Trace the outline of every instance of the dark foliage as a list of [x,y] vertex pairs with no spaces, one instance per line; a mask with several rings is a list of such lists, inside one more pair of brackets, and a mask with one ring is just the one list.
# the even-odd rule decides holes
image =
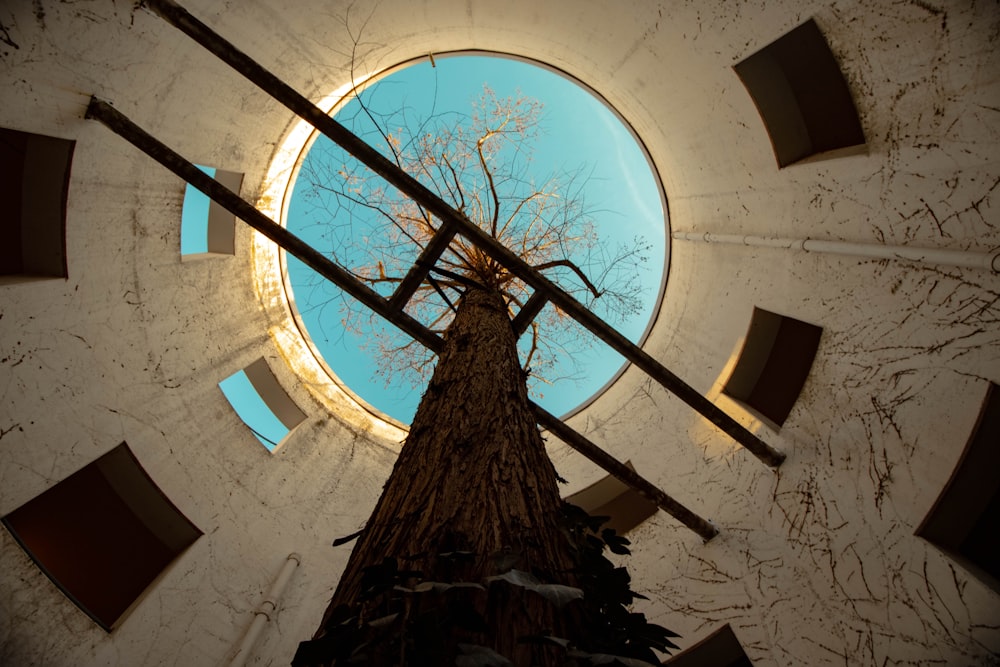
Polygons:
[[[541,627],[536,634],[519,638],[521,642],[553,647],[563,652],[567,667],[601,664],[631,666],[660,663],[655,651],[666,653],[677,647],[670,640],[678,635],[662,627],[648,622],[644,614],[632,612],[628,606],[641,595],[631,590],[629,572],[623,567],[616,567],[604,554],[605,548],[616,554],[628,555],[629,540],[610,529],[600,529],[608,517],[592,517],[577,506],[562,504],[562,527],[574,554],[577,587],[562,585],[553,574],[510,569],[483,582],[453,581],[426,581],[419,571],[405,569],[395,557],[364,570],[361,600],[353,607],[341,605],[328,617],[323,638],[300,643],[292,666],[398,664],[435,667],[452,663],[460,667],[511,665],[507,659],[481,643],[488,628],[484,615],[493,594],[542,595],[563,612],[575,615],[579,636],[574,640],[553,636]],[[459,565],[478,558],[468,551],[450,551],[438,555]],[[496,565],[503,562],[502,554],[487,555]]]

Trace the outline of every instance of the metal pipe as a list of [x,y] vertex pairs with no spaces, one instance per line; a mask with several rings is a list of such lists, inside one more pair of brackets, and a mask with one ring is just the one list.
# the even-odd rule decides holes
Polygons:
[[914,261],[923,264],[978,269],[1000,274],[1000,252],[982,252],[857,242],[769,237],[750,235],[722,234],[678,231],[672,234],[672,239],[702,242],[788,249],[809,252],[880,259]]
[[249,657],[251,651],[267,623],[276,612],[282,595],[292,575],[302,560],[298,553],[290,553],[281,569],[264,598],[258,606],[254,613],[254,618],[228,667],[243,667]]
[[213,31],[172,0],[145,0],[148,7],[320,131],[447,225],[453,225],[456,230],[557,306],[680,399],[771,467],[779,466],[786,455],[772,448],[571,296],[565,292],[407,173],[375,150],[273,74]]

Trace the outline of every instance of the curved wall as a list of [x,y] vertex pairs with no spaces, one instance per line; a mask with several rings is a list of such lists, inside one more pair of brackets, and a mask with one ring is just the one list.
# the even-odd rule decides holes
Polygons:
[[[204,532],[109,635],[95,625],[47,581],[6,531],[0,531],[0,662],[7,664],[215,664],[229,660],[263,594],[291,551],[303,556],[278,613],[255,649],[250,664],[284,664],[317,622],[348,554],[328,544],[362,526],[394,459],[395,444],[312,397],[278,350],[282,319],[260,303],[269,294],[251,276],[252,233],[238,227],[235,256],[180,262],[179,228],[183,183],[95,122],[82,119],[90,95],[98,95],[194,162],[244,173],[243,196],[253,201],[265,191],[267,168],[293,118],[282,108],[151,13],[122,5],[23,3],[0,10],[0,81],[5,91],[0,126],[76,140],[68,198],[66,245],[69,279],[0,284],[0,516],[11,511],[125,440],[164,493]],[[999,279],[986,271],[676,240],[663,307],[645,349],[789,456],[778,472],[770,470],[633,370],[571,423],[721,529],[708,545],[661,512],[633,532],[635,587],[651,597],[644,610],[691,644],[728,622],[755,665],[993,664],[1000,649],[1000,594],[914,533],[958,462],[989,384],[1000,382]],[[348,80],[351,60],[366,71],[432,52],[468,48],[491,49],[539,59],[572,74],[601,93],[636,128],[664,180],[674,230],[869,242],[981,251],[1000,247],[993,197],[997,187],[998,15],[991,3],[912,4],[771,2],[764,7],[715,2],[618,5],[598,2],[386,1],[371,7],[306,0],[287,10],[266,2],[190,2],[188,9],[305,95],[317,99]],[[759,114],[731,66],[809,18],[816,19],[847,77],[868,141],[868,154],[778,168]],[[824,327],[819,350],[802,394],[780,432],[762,424],[720,392],[741,346],[754,305]],[[307,418],[273,456],[261,447],[232,411],[216,384],[262,356]],[[551,453],[571,492],[603,476],[601,472],[555,441]]]

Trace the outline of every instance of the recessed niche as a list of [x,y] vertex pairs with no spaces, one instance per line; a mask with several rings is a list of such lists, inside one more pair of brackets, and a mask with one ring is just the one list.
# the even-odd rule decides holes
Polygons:
[[816,23],[811,19],[734,66],[735,70],[755,103],[769,135],[780,168],[814,156],[829,157],[866,152],[864,132],[848,85],[836,59]]
[[671,667],[752,667],[752,663],[742,648],[731,627],[727,624],[701,641],[667,660],[662,664]]
[[0,283],[22,282],[42,278],[67,278],[65,243],[65,221],[70,169],[75,142],[36,134],[0,128],[0,196],[5,203],[6,213],[1,220],[3,240],[0,244]]
[[3,517],[2,522],[39,567],[70,599],[104,629],[110,632],[168,566],[202,534],[169,500],[146,473],[126,444],[122,444]]
[[[658,506],[613,476],[609,475],[582,490],[566,498],[566,501],[583,509],[593,516],[610,516],[609,521],[602,527],[615,529],[618,535],[625,534],[656,513]],[[626,462],[626,466],[634,470],[630,462]]]
[[817,351],[822,331],[821,327],[755,307],[740,355],[730,377],[723,388],[723,393],[743,404],[752,413],[777,429],[785,422],[805,383]]
[[[235,255],[235,216],[192,185],[187,183],[183,202],[181,228],[181,255],[186,259],[215,255]],[[242,184],[243,174],[198,165],[198,168],[235,193],[239,193]]]
[[296,426],[305,420],[306,416],[281,386],[263,357],[219,383],[220,388],[240,418],[248,427],[260,443],[273,452]]
[[946,486],[916,533],[947,553],[994,589],[1000,591],[1000,474],[1000,386],[990,383],[979,417],[958,464]]

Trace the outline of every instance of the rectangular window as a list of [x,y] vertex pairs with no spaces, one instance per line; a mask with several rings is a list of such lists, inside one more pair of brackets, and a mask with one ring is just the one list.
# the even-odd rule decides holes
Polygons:
[[849,87],[833,54],[815,22],[809,20],[733,67],[755,103],[770,137],[779,168],[821,154],[831,157],[843,153],[864,152],[865,138]]
[[75,142],[41,135],[0,128],[0,195],[7,211],[1,219],[3,238],[0,242],[0,283],[19,282],[36,278],[67,278],[65,243],[65,219],[71,162]]
[[1000,473],[1000,387],[991,382],[977,422],[955,471],[928,515],[918,529],[917,534],[940,548],[996,590],[1000,591]]
[[[613,476],[609,475],[582,490],[566,498],[566,501],[583,509],[593,516],[610,516],[609,521],[602,527],[615,529],[617,534],[622,535],[630,531],[657,512],[658,506]],[[630,462],[625,462],[626,466],[634,470]]]
[[666,667],[752,667],[752,664],[728,623],[710,636],[662,663]]
[[123,443],[2,518],[4,525],[47,576],[78,606],[109,633],[170,563],[192,544],[202,533],[174,506],[142,468],[127,445]]
[[[235,217],[224,208],[192,185],[187,183],[183,202],[181,228],[181,255],[188,258],[210,255],[233,255],[235,251]],[[238,194],[243,180],[243,174],[202,166],[198,168],[232,191]]]
[[268,450],[273,452],[287,435],[300,423],[305,420],[306,416],[282,388],[264,359],[260,359],[221,382],[219,386],[239,417],[250,429],[253,434]]
[[753,413],[777,429],[785,422],[806,381],[817,351],[822,331],[821,327],[755,307],[742,350],[732,373],[722,392],[739,401]]

